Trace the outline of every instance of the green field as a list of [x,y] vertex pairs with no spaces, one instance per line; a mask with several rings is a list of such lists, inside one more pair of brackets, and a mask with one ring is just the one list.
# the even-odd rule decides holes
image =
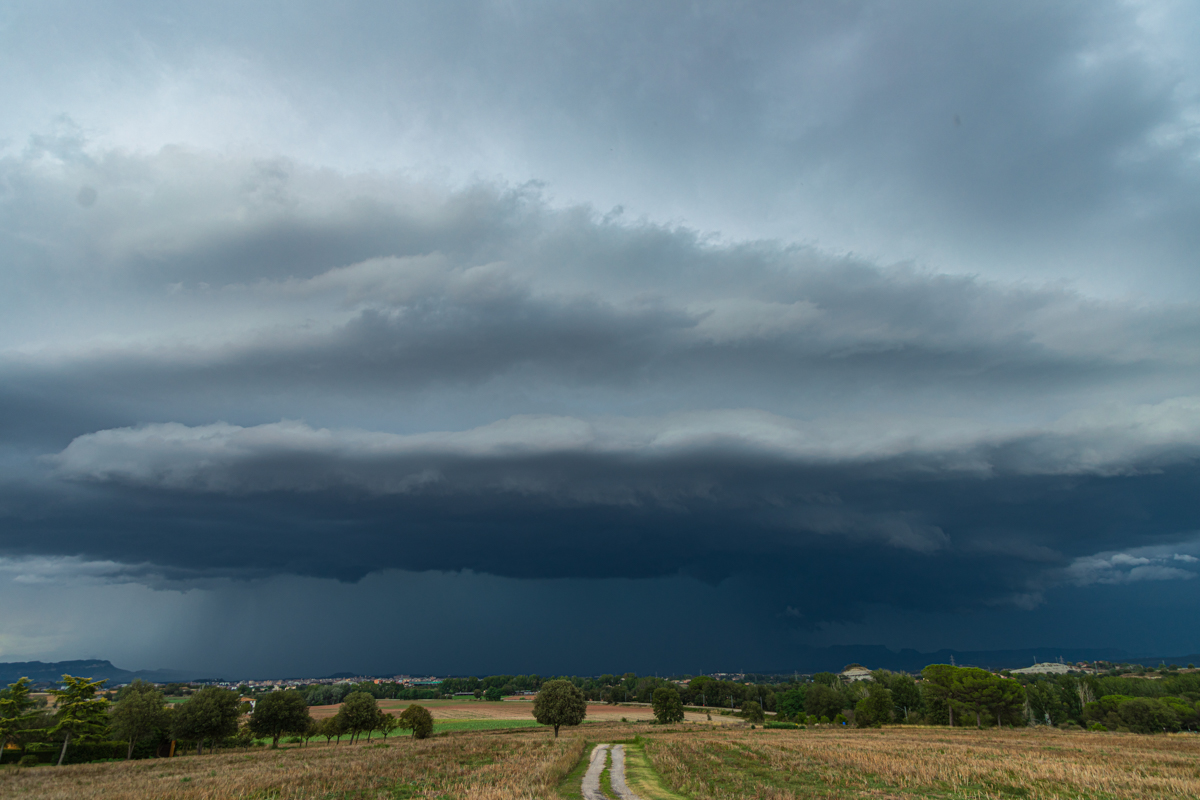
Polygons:
[[512,728],[520,728],[535,727],[539,724],[532,719],[468,719],[464,720],[435,720],[434,732],[465,731],[479,731]]

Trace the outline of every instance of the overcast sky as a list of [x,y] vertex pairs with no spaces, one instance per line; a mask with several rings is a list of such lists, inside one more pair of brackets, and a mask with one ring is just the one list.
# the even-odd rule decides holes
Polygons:
[[1145,656],[1199,651],[1200,480],[1200,10],[1187,2],[431,3],[39,2],[0,6],[0,578],[0,661],[105,657],[126,668],[175,667],[223,674],[787,670],[803,647],[855,643],[920,648],[1116,647]]

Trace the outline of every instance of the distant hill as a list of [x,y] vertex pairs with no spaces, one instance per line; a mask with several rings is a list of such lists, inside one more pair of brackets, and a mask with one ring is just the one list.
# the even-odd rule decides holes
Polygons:
[[127,683],[139,678],[158,683],[186,681],[194,679],[197,675],[174,670],[146,670],[130,671],[116,667],[106,660],[93,659],[56,662],[0,662],[0,684],[12,683],[25,676],[35,683],[57,683],[64,674],[96,680],[107,679],[111,685]]

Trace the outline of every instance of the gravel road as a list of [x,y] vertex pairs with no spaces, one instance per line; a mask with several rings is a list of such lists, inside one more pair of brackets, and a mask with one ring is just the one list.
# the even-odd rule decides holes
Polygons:
[[627,787],[625,779],[624,745],[598,744],[591,753],[589,767],[583,778],[581,790],[584,800],[607,800],[600,787],[600,778],[606,763],[606,755],[611,747],[612,753],[612,765],[610,771],[610,784],[621,800],[640,800],[640,798]]

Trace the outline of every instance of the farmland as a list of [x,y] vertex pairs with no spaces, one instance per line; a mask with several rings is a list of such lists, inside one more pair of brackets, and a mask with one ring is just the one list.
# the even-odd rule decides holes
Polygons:
[[199,800],[209,798],[556,798],[579,797],[578,768],[597,742],[626,742],[631,784],[646,798],[684,797],[699,800],[743,798],[996,798],[1100,798],[1115,800],[1200,797],[1200,737],[1189,734],[1146,736],[1046,729],[968,729],[889,727],[877,730],[840,729],[770,730],[691,723],[666,728],[640,723],[601,722],[566,730],[557,741],[545,728],[442,732],[425,741],[393,736],[385,742],[262,749],[129,762],[0,770],[0,796],[60,800],[150,800]]

